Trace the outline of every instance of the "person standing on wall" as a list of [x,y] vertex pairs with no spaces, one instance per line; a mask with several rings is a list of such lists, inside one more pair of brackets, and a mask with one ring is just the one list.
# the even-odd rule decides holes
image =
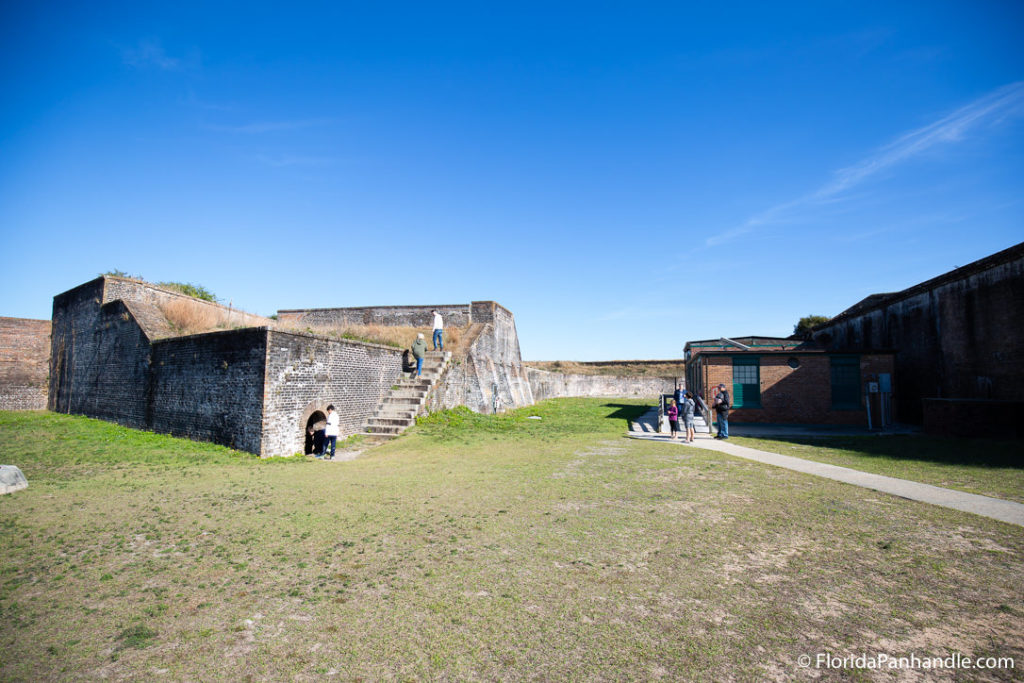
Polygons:
[[417,338],[412,345],[412,352],[416,362],[416,377],[421,377],[423,359],[427,350],[425,340],[423,333],[418,333]]
[[715,439],[728,439],[728,418],[731,402],[729,393],[726,389],[726,385],[723,383],[718,386],[719,390],[715,397],[713,406],[717,414],[717,426],[718,432]]
[[[335,455],[336,443],[339,432],[339,416],[332,404],[327,407],[327,417],[324,442],[322,455],[327,459],[332,459]],[[327,455],[328,446],[330,446],[330,456]]]
[[433,335],[432,339],[433,345],[433,350],[439,350],[443,351],[443,319],[440,313],[436,310],[432,310],[433,318]]

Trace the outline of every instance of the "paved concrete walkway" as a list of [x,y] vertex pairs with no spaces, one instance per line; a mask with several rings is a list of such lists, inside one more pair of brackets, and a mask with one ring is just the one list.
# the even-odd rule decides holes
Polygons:
[[629,436],[640,439],[673,443],[712,450],[755,461],[887,493],[912,500],[928,503],[980,515],[1024,527],[1024,504],[993,498],[852,469],[759,450],[701,435],[691,444],[686,444],[681,440],[673,441],[670,437],[634,429],[630,429]]

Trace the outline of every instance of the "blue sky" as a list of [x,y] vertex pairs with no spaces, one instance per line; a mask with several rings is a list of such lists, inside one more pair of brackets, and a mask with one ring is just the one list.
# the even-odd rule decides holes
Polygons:
[[0,316],[49,318],[53,296],[109,270],[203,285],[237,307],[266,315],[283,308],[498,301],[515,312],[524,359],[679,358],[686,340],[753,334],[786,335],[803,314],[835,315],[870,293],[901,289],[1024,240],[1024,5],[1018,2],[594,3],[444,3],[182,3],[2,3],[0,22]]

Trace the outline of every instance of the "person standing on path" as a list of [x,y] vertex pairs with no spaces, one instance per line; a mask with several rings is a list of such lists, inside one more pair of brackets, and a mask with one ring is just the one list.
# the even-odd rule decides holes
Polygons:
[[423,333],[418,333],[417,338],[413,343],[412,348],[412,352],[416,360],[416,377],[420,377],[422,373],[422,366],[424,357],[427,350],[424,335]]
[[666,413],[668,417],[671,430],[671,439],[678,439],[677,435],[679,430],[678,417],[678,409],[674,399],[668,399]]
[[[335,455],[336,442],[339,434],[339,416],[332,404],[327,407],[327,417],[324,442],[322,455],[327,459],[332,459]],[[330,447],[330,456],[327,456],[328,444]]]
[[443,351],[443,319],[440,313],[436,309],[432,311],[433,317],[433,336],[432,340],[433,344],[433,350],[439,350]]
[[726,389],[726,385],[723,383],[718,386],[719,390],[715,397],[713,406],[717,414],[717,426],[718,432],[715,439],[728,439],[728,418],[731,402],[729,393]]
[[695,403],[690,392],[688,390],[684,395],[683,403],[680,407],[682,413],[685,432],[685,441],[693,444],[695,435],[694,426],[694,421]]

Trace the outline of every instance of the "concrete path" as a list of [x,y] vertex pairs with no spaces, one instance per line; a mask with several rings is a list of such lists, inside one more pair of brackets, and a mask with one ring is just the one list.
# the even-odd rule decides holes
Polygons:
[[[980,515],[1024,527],[1024,504],[851,469],[758,450],[707,436],[698,436],[694,444],[685,444],[682,440],[674,441],[667,436],[632,428],[628,435],[634,438],[672,443],[713,450],[738,457],[830,479],[906,498]],[[639,422],[649,418],[649,414],[640,418]]]

